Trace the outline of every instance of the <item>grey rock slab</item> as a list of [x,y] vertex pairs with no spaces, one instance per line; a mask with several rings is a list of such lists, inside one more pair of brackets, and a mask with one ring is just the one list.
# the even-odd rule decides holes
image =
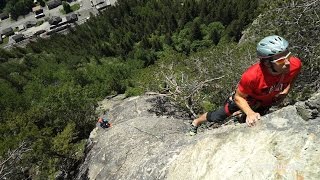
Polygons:
[[256,127],[251,128],[247,128],[243,125],[231,128],[227,127],[208,133],[207,137],[188,147],[183,150],[173,164],[171,164],[167,179],[201,180],[222,179],[301,179],[320,179],[320,167],[319,136],[320,132],[319,127],[319,119],[306,122],[297,114],[295,106],[289,106],[266,116],[259,123]]
[[91,166],[87,176],[91,179],[163,179],[168,165],[172,159],[178,155],[180,151],[186,144],[190,143],[184,134],[180,133],[185,131],[186,125],[180,120],[168,118],[152,118],[143,117],[139,118],[131,119],[116,125],[106,131],[101,129],[101,132],[99,132],[95,144],[88,155]]
[[262,117],[255,127],[250,128],[245,124],[227,125],[216,129],[203,131],[192,137],[185,135],[188,128],[187,121],[170,117],[156,116],[148,111],[152,106],[150,99],[157,97],[157,95],[135,97],[124,99],[109,108],[108,117],[113,124],[111,128],[105,130],[96,128],[91,134],[86,159],[81,167],[77,179],[111,179],[125,179],[129,180],[136,179],[161,179],[180,180],[245,179],[320,179],[320,150],[319,146],[320,124],[319,113],[315,112],[312,116],[306,116],[302,117],[299,108],[308,112],[318,108],[320,98],[319,93],[307,101],[298,103],[293,106],[289,106]]

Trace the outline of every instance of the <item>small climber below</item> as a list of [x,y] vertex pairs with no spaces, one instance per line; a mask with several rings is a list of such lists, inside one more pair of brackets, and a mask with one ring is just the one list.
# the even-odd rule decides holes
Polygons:
[[98,122],[101,128],[102,127],[104,129],[108,128],[112,126],[111,123],[109,123],[107,118],[105,117],[100,117],[98,120]]

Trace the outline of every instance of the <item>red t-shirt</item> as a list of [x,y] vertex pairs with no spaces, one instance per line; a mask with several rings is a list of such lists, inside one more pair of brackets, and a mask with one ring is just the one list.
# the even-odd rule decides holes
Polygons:
[[238,90],[243,93],[249,95],[247,99],[249,105],[253,105],[260,101],[262,106],[268,106],[272,105],[272,101],[276,95],[286,88],[299,73],[301,68],[301,61],[297,57],[291,56],[290,59],[290,71],[283,75],[272,75],[266,68],[262,67],[263,65],[259,63],[254,64],[250,67],[244,72],[238,85]]

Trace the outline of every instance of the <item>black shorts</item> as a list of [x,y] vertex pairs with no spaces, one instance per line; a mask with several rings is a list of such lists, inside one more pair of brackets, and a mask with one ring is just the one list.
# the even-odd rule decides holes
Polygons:
[[[220,123],[224,121],[226,118],[230,116],[235,112],[240,110],[238,106],[236,104],[233,99],[233,95],[232,97],[228,97],[224,104],[224,106],[215,111],[208,112],[206,117],[209,122],[216,122]],[[259,113],[261,115],[265,115],[268,111],[270,107],[271,106],[263,107],[265,106],[254,109],[254,111]],[[243,117],[245,120],[245,115],[246,114],[242,113],[244,115]]]

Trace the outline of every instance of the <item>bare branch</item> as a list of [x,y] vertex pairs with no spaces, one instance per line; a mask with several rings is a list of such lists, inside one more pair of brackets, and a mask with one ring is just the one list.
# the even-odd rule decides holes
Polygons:
[[213,81],[218,80],[224,77],[225,76],[221,76],[219,77],[207,80],[200,82],[198,86],[196,86],[192,92],[186,97],[183,99],[187,99],[191,97],[192,96],[201,89],[208,83]]
[[21,158],[23,154],[27,152],[32,150],[31,148],[27,148],[27,143],[24,141],[23,140],[17,148],[13,150],[9,150],[8,153],[8,157],[5,159],[0,161],[0,179],[3,179],[14,171],[11,169],[15,167],[15,163],[17,163]]
[[297,6],[298,8],[301,7],[309,7],[316,4],[318,2],[320,2],[319,0],[316,0],[312,2],[308,2],[303,4],[299,6]]
[[192,108],[188,105],[187,101],[185,101],[185,105],[192,115],[195,117],[197,116],[194,111],[193,108]]

